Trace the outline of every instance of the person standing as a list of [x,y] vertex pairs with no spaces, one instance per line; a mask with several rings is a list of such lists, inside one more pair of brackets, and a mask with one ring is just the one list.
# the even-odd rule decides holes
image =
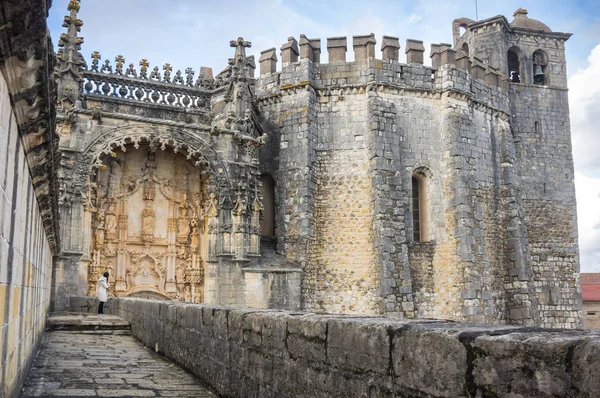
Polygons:
[[98,315],[103,315],[103,308],[104,304],[107,300],[108,296],[108,288],[111,286],[108,282],[109,273],[105,272],[98,282],[97,287],[97,295],[99,302]]

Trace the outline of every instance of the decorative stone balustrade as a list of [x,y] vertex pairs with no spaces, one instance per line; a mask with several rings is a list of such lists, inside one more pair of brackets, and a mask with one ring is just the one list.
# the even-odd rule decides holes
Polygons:
[[95,95],[119,99],[132,100],[161,105],[185,108],[190,109],[207,110],[210,104],[210,93],[205,89],[170,83],[125,77],[112,74],[108,74],[87,71],[83,73],[84,79],[84,94],[89,95]]

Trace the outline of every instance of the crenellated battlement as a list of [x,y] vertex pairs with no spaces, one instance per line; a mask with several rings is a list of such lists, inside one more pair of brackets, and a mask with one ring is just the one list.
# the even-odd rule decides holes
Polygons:
[[[429,80],[431,89],[438,88],[443,90],[448,86],[443,84],[444,74],[436,73],[446,66],[464,71],[471,78],[479,80],[484,84],[506,91],[508,87],[508,77],[497,68],[484,62],[480,59],[455,49],[448,43],[432,43],[428,54],[431,59],[431,67],[423,65],[426,51],[422,40],[407,39],[405,45],[405,63],[401,62],[400,57],[401,46],[399,38],[391,36],[383,36],[381,45],[382,59],[376,58],[375,49],[377,42],[374,33],[352,37],[352,46],[354,61],[347,61],[348,38],[343,36],[326,38],[328,63],[320,63],[321,39],[309,39],[302,33],[299,43],[294,37],[289,37],[287,42],[280,47],[281,65],[281,72],[277,72],[278,57],[276,48],[271,48],[261,52],[260,60],[260,80],[269,81],[268,75],[287,72],[291,64],[302,64],[304,60],[310,61],[312,71],[307,74],[313,76],[316,84],[328,84],[327,79],[334,79],[337,84],[359,84],[374,81],[380,83],[383,78],[389,83],[411,85],[410,80],[415,79],[420,82],[422,78]],[[388,74],[391,69],[398,76]],[[425,88],[429,85],[418,83]]]

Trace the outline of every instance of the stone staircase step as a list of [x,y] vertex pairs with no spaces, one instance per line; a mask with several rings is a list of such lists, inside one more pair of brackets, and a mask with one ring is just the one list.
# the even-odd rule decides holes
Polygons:
[[130,334],[130,323],[115,315],[106,315],[100,316],[96,314],[84,313],[62,313],[54,313],[50,314],[47,320],[46,327],[46,331],[68,331],[94,333],[111,334]]

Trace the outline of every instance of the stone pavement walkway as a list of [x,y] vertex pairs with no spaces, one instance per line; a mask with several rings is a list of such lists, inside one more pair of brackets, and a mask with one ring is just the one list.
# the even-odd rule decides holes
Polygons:
[[[21,397],[86,397],[90,396],[109,397],[188,397],[203,398],[216,396],[200,383],[190,374],[164,357],[149,350],[131,336],[129,331],[123,328],[123,321],[115,316],[107,315],[102,318],[92,315],[77,314],[79,321],[85,320],[83,330],[52,330],[55,319],[48,322],[49,329],[46,333],[24,386]],[[65,318],[69,314],[61,314],[61,329],[68,329],[69,322]],[[100,327],[96,330],[89,330],[92,323]],[[106,325],[112,323],[117,327],[112,331]]]

